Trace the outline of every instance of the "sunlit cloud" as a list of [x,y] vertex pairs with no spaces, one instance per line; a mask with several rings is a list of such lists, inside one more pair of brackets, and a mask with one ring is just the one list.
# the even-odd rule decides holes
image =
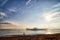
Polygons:
[[56,7],[60,7],[60,3],[58,3],[54,5],[53,8]]
[[4,21],[10,23],[14,25],[18,26],[20,25],[16,22],[10,21]]
[[16,26],[16,29],[24,29],[28,26],[27,25],[20,23],[19,23],[16,21],[4,21],[6,22]]
[[[2,25],[0,29],[24,29],[25,26],[21,25],[19,25],[19,23],[12,21],[4,21],[3,24],[0,25]],[[4,24],[5,23],[7,24]]]
[[58,6],[60,5],[54,5],[54,7],[58,7],[53,9],[52,7],[52,10],[48,11],[49,12],[44,12],[43,16],[45,20],[45,21],[50,22],[60,17],[60,11],[57,10],[60,10],[60,8]]
[[8,16],[4,13],[4,12],[0,12],[0,19],[5,19],[3,18]]
[[57,11],[56,13],[46,13],[43,15],[46,21],[50,22],[51,21],[57,19],[60,15]]
[[30,5],[28,4],[33,0],[28,0],[26,3],[26,5]]
[[7,9],[12,12],[16,12],[16,8],[14,7]]

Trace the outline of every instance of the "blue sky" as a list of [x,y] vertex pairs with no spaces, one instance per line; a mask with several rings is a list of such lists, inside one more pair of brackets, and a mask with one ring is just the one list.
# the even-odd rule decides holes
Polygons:
[[[59,12],[60,11],[60,7],[59,4],[60,4],[60,0],[0,0],[0,15],[3,15],[0,17],[0,19],[3,19],[4,21],[12,21],[12,22],[17,22],[17,23],[24,24],[28,25],[29,27],[38,27],[38,28],[45,28],[46,27],[46,28],[51,28],[53,26],[53,28],[56,28],[57,25],[59,27],[59,25],[58,24],[60,24],[60,23],[59,23],[60,21],[59,20],[60,20],[60,12]],[[42,26],[40,27],[40,26]],[[56,24],[56,25],[55,24]],[[55,26],[54,25],[55,25]]]

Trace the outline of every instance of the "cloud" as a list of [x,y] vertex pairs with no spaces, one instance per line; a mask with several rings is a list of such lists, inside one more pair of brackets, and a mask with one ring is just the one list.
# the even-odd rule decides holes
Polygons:
[[14,25],[18,26],[20,25],[16,22],[12,21],[4,21],[10,23]]
[[5,19],[3,18],[8,16],[4,13],[4,12],[0,12],[0,19]]
[[60,3],[58,3],[56,4],[51,8],[60,7]]
[[16,21],[4,21],[13,25],[16,25],[13,27],[16,27],[16,29],[24,29],[28,26],[27,25],[20,23]]
[[28,0],[26,3],[26,5],[30,5],[28,4],[33,0]]
[[43,13],[43,18],[44,16],[45,21],[50,22],[59,18],[60,16],[60,11],[57,10],[60,10],[59,4],[60,4],[59,2],[58,4],[57,4],[53,6],[52,6],[51,10],[47,11]]
[[[4,21],[3,24],[0,25],[2,25],[0,29],[23,29],[23,26],[18,24],[17,22],[9,21]],[[4,24],[5,23],[7,24]]]
[[4,6],[7,2],[9,0],[4,0],[1,5],[2,6]]
[[16,8],[14,7],[7,9],[12,12],[16,12]]
[[56,12],[57,13],[46,13],[43,15],[45,20],[49,22],[58,18],[60,14],[60,13]]

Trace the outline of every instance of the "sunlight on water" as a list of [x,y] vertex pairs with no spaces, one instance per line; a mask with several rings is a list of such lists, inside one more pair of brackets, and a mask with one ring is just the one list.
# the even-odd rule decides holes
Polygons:
[[13,35],[32,35],[45,34],[55,34],[60,33],[60,29],[54,29],[42,30],[34,30],[36,31],[31,30],[19,29],[0,29],[0,36]]
[[46,33],[47,34],[52,34],[52,31],[48,29]]

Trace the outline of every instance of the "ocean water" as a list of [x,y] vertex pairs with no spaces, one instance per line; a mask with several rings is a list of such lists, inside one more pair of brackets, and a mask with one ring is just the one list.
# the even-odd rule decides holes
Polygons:
[[42,30],[31,30],[19,29],[0,29],[0,36],[4,36],[11,35],[32,35],[45,34],[55,34],[60,33],[60,29],[54,29]]

